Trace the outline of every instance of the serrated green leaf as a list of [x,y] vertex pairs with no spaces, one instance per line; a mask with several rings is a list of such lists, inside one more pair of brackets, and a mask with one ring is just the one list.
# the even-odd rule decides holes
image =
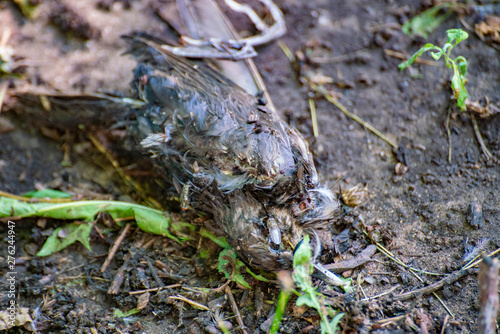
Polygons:
[[[218,266],[218,270],[225,275],[226,279],[229,279],[241,285],[246,288],[250,289],[250,285],[246,282],[244,278],[240,272],[240,268],[245,265],[240,261],[236,260],[236,253],[231,249],[224,249],[219,253]],[[229,267],[232,269],[230,262],[234,263],[234,272],[228,272],[227,268]]]
[[338,325],[340,321],[344,315],[344,313],[339,313],[335,315],[331,321],[330,324],[331,327],[336,330],[338,329]]
[[89,251],[91,250],[90,243],[90,233],[93,225],[90,223],[83,224],[71,223],[64,226],[55,229],[51,236],[47,239],[41,250],[37,254],[37,256],[47,256],[59,251],[74,243],[78,241],[84,245]]
[[296,301],[296,305],[299,306],[306,305],[311,308],[318,310],[320,307],[319,303],[309,295],[308,294],[304,294],[300,296],[299,296]]

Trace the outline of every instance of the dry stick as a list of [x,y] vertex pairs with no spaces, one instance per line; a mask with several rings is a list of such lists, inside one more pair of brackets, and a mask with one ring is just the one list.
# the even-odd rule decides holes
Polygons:
[[242,318],[230,287],[226,285],[225,291],[228,296],[230,300],[231,305],[237,321],[240,327],[244,334],[247,334],[246,327],[244,323]]
[[442,288],[443,286],[452,284],[457,281],[469,275],[473,271],[469,269],[465,270],[461,269],[454,272],[448,276],[440,280],[422,288],[421,288],[404,293],[397,295],[393,296],[394,299],[401,301],[413,298],[418,296],[432,293]]
[[396,322],[402,320],[407,316],[405,315],[400,315],[402,316],[398,316],[390,318],[380,319],[382,320],[377,320],[376,323],[382,325],[382,326],[390,322]]
[[170,285],[161,287],[153,288],[142,290],[132,291],[128,293],[131,295],[141,294],[147,292],[155,292],[160,291],[166,289],[170,289],[180,287],[182,287],[182,284],[172,284],[174,285]]
[[107,292],[109,294],[118,294],[123,283],[125,276],[125,270],[127,270],[128,266],[129,263],[132,258],[132,257],[131,252],[127,253],[124,259],[124,263],[122,265],[118,270]]
[[[404,60],[408,60],[411,56],[403,53],[388,49],[384,49],[384,53],[392,57]],[[432,66],[437,66],[438,62],[430,60],[418,58],[414,62]]]
[[445,332],[445,330],[448,324],[448,320],[449,322],[450,317],[451,316],[447,315],[446,316],[444,319],[442,329],[440,333],[440,334],[444,334]]
[[169,296],[169,298],[174,299],[180,300],[185,302],[196,308],[207,311],[211,310],[206,306],[204,305],[187,298],[181,295],[177,295],[175,296]]
[[123,229],[119,236],[115,241],[109,253],[108,254],[107,258],[103,264],[101,268],[101,273],[104,273],[109,265],[111,261],[116,253],[122,242],[126,236],[132,225],[128,222]]
[[392,287],[388,290],[384,292],[377,295],[371,297],[363,298],[362,301],[364,301],[376,299],[382,297],[391,293],[396,289],[400,287],[400,285],[398,284]]
[[478,334],[496,334],[496,322],[499,306],[498,285],[500,264],[498,260],[485,257],[481,263],[478,277],[480,290],[480,309],[478,329]]
[[164,285],[163,283],[158,276],[156,268],[154,268],[152,263],[151,260],[152,259],[146,258],[146,261],[147,265],[150,270],[151,274],[153,277],[158,286],[163,287]]
[[332,96],[325,88],[314,84],[310,84],[310,86],[314,91],[319,93],[323,95],[327,100],[333,104],[338,108],[347,116],[351,118],[359,123],[393,147],[393,148],[398,149],[398,145],[391,140],[371,125],[358,116],[352,113]]
[[309,100],[310,111],[311,113],[311,117],[313,128],[313,133],[315,138],[317,138],[319,133],[317,120],[315,104],[314,100],[311,97]]
[[497,164],[500,164],[500,160],[493,156],[493,155],[488,149],[484,143],[476,121],[475,116],[471,113],[470,112],[471,119],[473,126],[474,131],[477,139],[483,152],[486,156],[489,160],[490,159]]

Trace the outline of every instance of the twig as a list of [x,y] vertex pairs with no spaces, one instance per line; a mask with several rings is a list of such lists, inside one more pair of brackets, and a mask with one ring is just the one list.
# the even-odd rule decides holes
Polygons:
[[[396,259],[395,255],[388,250],[382,245],[378,242],[375,242],[372,240],[376,246],[378,250],[395,262],[400,265],[408,269],[412,272],[418,272],[430,275],[437,276],[443,276],[446,274],[435,273],[422,270],[414,268],[410,266],[409,266],[397,258]],[[365,234],[367,235],[366,231]]]
[[448,324],[448,322],[450,318],[449,314],[448,316],[447,314],[446,317],[444,319],[442,327],[440,334],[444,334],[445,332],[445,330]]
[[[403,53],[388,49],[384,49],[384,53],[389,56],[400,59],[404,60],[408,60],[411,56]],[[436,66],[438,65],[438,62],[430,60],[418,58],[414,61],[417,63],[420,63],[425,65]]]
[[212,289],[213,292],[221,292],[225,290],[228,285],[232,280],[231,279],[233,278],[229,279],[221,286],[217,288]]
[[475,116],[471,113],[470,112],[471,119],[473,126],[474,131],[477,139],[483,152],[486,156],[488,160],[490,159],[497,164],[500,164],[500,160],[493,156],[493,155],[488,149],[484,143],[476,121]]
[[109,253],[108,254],[107,258],[103,264],[101,268],[101,273],[104,273],[106,270],[117,251],[125,237],[128,232],[132,226],[130,223],[127,223],[123,229],[119,236],[115,241]]
[[162,281],[160,279],[157,274],[157,269],[155,268],[154,267],[151,261],[151,259],[147,258],[146,257],[146,262],[148,267],[150,270],[151,274],[153,277],[158,286],[163,287],[164,285]]
[[379,137],[393,147],[393,148],[398,149],[398,145],[391,140],[386,136],[379,131],[370,124],[358,116],[352,113],[332,96],[325,88],[311,83],[310,86],[312,90],[323,95],[327,100],[333,104],[338,108],[347,116],[351,118],[365,127],[370,131]]
[[92,143],[106,158],[111,164],[115,170],[125,183],[128,186],[138,193],[141,198],[147,203],[151,206],[157,209],[162,209],[161,204],[154,199],[148,197],[144,194],[144,190],[138,183],[133,180],[127,175],[124,173],[118,162],[112,155],[107,148],[103,145],[101,143],[94,135],[88,133],[88,137]]
[[478,277],[480,290],[480,294],[479,298],[480,304],[480,311],[478,325],[478,334],[496,334],[496,320],[498,315],[499,303],[498,289],[500,264],[498,260],[485,257],[481,263]]
[[[362,119],[358,116],[352,113],[333,97],[323,86],[319,86],[311,82],[307,81],[310,89],[324,96],[329,102],[333,104],[337,107],[347,116],[351,118],[359,123],[393,147],[398,150],[398,145],[392,141],[387,137],[368,123]],[[296,58],[286,44],[282,42],[279,42],[279,45],[285,55],[289,60],[297,73],[301,72],[300,71],[295,64],[296,62]]]
[[120,288],[123,283],[125,277],[124,274],[132,257],[131,252],[127,253],[124,259],[124,263],[122,265],[118,270],[116,273],[114,278],[110,286],[107,291],[108,294],[118,294]]
[[384,325],[390,322],[396,322],[402,320],[406,317],[406,315],[402,315],[400,316],[389,318],[387,318],[376,321],[377,324]]
[[362,299],[362,301],[366,301],[376,299],[389,294],[399,287],[400,285],[398,284],[392,287],[388,290],[380,294],[370,297],[369,297]]
[[312,122],[313,130],[314,137],[317,138],[319,134],[318,127],[316,112],[315,103],[313,99],[311,97],[309,100],[310,111],[311,113],[311,118]]
[[246,327],[244,323],[240,313],[237,305],[230,287],[226,285],[225,291],[227,295],[229,298],[233,312],[240,327],[244,334],[247,334]]
[[398,300],[401,301],[413,298],[418,296],[432,293],[440,289],[445,285],[449,285],[465,277],[471,273],[471,270],[465,270],[461,269],[454,272],[448,276],[444,278],[425,287],[421,288],[394,296],[394,300]]
[[130,295],[143,294],[141,293],[149,292],[153,292],[160,291],[166,289],[170,289],[180,287],[182,287],[182,284],[174,284],[172,285],[159,287],[142,290],[133,291],[129,292]]
[[186,302],[192,306],[196,308],[201,309],[206,311],[211,310],[206,306],[204,305],[189,299],[181,295],[178,295],[174,296],[169,296],[169,298],[176,299]]

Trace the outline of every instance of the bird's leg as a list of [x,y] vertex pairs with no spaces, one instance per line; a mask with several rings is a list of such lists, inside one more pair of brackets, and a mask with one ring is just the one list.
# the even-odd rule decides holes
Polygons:
[[331,285],[340,286],[346,286],[348,283],[344,281],[332,272],[327,269],[322,265],[320,263],[314,262],[313,265],[316,270],[319,277],[321,279],[325,282]]
[[[234,11],[247,15],[261,33],[256,35],[241,39],[236,38],[226,38],[206,37],[202,38],[197,34],[191,33],[191,36],[182,36],[181,38],[187,46],[183,47],[177,47],[166,45],[162,45],[163,48],[177,55],[189,58],[209,58],[239,60],[257,56],[253,46],[264,44],[276,39],[284,35],[286,31],[286,27],[283,14],[272,0],[260,0],[269,11],[275,23],[269,27],[255,12],[251,7],[245,4],[241,4],[233,0],[225,0],[226,5]],[[191,4],[185,0],[178,0],[178,9],[182,18],[185,19],[189,18],[194,19],[192,13],[196,11],[191,8]],[[196,22],[185,22],[185,24],[191,26],[191,30],[195,29]]]
[[257,54],[251,45],[233,40],[224,40],[213,38],[211,38],[207,41],[192,39],[183,35],[182,39],[189,45],[185,47],[177,47],[164,44],[161,47],[166,50],[171,52],[176,55],[188,58],[210,58],[221,59],[238,60],[255,57]]
[[286,33],[286,27],[284,17],[281,11],[272,0],[259,0],[269,11],[275,23],[271,26],[268,26],[255,12],[248,4],[241,4],[233,0],[225,0],[226,5],[236,12],[246,14],[255,26],[261,33],[257,35],[245,38],[239,41],[254,46],[265,44],[282,36]]
[[332,272],[327,269],[321,264],[317,262],[317,259],[321,253],[321,242],[315,230],[313,230],[309,233],[314,237],[314,251],[313,255],[312,260],[313,265],[316,270],[319,277],[321,279],[325,282],[331,285],[340,286],[345,286],[347,283],[340,278]]

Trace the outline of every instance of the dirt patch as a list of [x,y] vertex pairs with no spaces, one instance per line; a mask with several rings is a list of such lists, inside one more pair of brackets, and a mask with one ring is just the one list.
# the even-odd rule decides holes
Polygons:
[[[469,115],[458,111],[450,102],[449,71],[444,65],[415,65],[412,71],[398,71],[399,59],[388,55],[386,49],[411,55],[425,42],[443,44],[446,29],[463,27],[456,15],[452,15],[426,40],[409,38],[401,32],[400,24],[420,12],[428,1],[279,1],[285,16],[289,33],[282,39],[292,51],[302,50],[312,71],[334,79],[330,85],[344,105],[403,147],[408,172],[398,175],[395,170],[398,161],[390,146],[321,98],[315,99],[320,136],[313,140],[307,90],[299,84],[292,66],[276,42],[260,49],[256,61],[275,103],[289,122],[309,138],[319,174],[325,183],[342,190],[360,183],[367,186],[368,198],[353,210],[346,208],[341,223],[363,221],[387,248],[407,265],[430,273],[449,274],[462,268],[465,251],[488,239],[487,252],[500,247],[500,166],[486,160],[476,139]],[[46,259],[34,256],[60,221],[27,219],[16,221],[19,306],[29,308],[38,332],[85,333],[143,332],[186,333],[217,332],[215,318],[224,319],[232,329],[238,326],[225,290],[215,290],[227,280],[216,270],[219,248],[205,238],[199,237],[181,244],[133,229],[104,274],[99,269],[120,230],[111,224],[109,234],[92,233],[92,252],[77,243]],[[58,90],[63,92],[102,91],[127,94],[134,61],[122,54],[126,48],[119,35],[138,29],[162,36],[169,30],[153,9],[167,4],[159,1],[90,1],[75,3],[54,0],[42,3],[34,21],[27,20],[13,3],[0,4],[0,32],[10,29],[12,36],[9,43],[16,55],[23,58],[25,78],[10,81],[8,94],[29,90]],[[14,126],[12,130],[0,135],[0,190],[18,194],[43,186],[76,192],[90,198],[139,199],[133,191],[125,187],[102,154],[93,148],[88,136],[92,129],[76,132],[40,130],[37,120],[16,116],[13,111],[0,115]],[[327,292],[334,306],[347,314],[341,324],[343,331],[418,331],[424,322],[430,332],[440,332],[448,312],[431,293],[397,302],[395,295],[419,288],[442,278],[419,272],[419,278],[378,252],[370,263],[345,274],[361,284],[354,294],[344,295],[335,290]],[[500,105],[499,51],[470,32],[470,37],[454,50],[469,60],[468,89],[471,101],[488,98],[493,105]],[[476,273],[471,274],[438,290],[437,294],[454,315],[446,323],[446,333],[476,333],[479,308]],[[252,290],[230,285],[248,332],[267,332],[279,292],[276,282],[264,283],[248,277]],[[319,333],[316,312],[294,307],[291,302],[280,331],[284,333]],[[352,257],[370,243],[351,228],[348,245],[322,255],[327,264]],[[500,114],[477,122],[486,145],[496,157],[500,157]],[[145,160],[129,153],[119,159],[123,166],[131,166],[139,183],[157,176]],[[158,199],[186,222],[201,219],[194,213],[182,214],[169,198],[173,194],[168,184],[150,185]],[[114,310],[126,311],[137,307],[137,295],[128,293],[162,285],[166,288],[150,293],[150,303],[137,314],[116,318]],[[466,220],[472,203],[480,204],[484,220],[479,228],[472,227]],[[125,282],[117,295],[106,293],[121,267]],[[211,307],[212,311],[200,311],[184,301],[171,297],[179,295]],[[449,118],[452,159],[448,161],[448,138],[445,125]],[[470,12],[463,19],[471,25],[482,18]],[[252,30],[247,21],[238,19],[237,29]],[[15,109],[16,100],[12,96],[5,101],[6,109]],[[65,23],[55,19],[53,13],[64,13],[68,13]],[[370,301],[365,298],[389,291],[393,293]],[[0,228],[4,240],[8,229],[3,223]],[[159,277],[154,276],[160,267],[164,269]],[[0,256],[8,257],[5,246]],[[2,294],[2,307],[8,301]]]

